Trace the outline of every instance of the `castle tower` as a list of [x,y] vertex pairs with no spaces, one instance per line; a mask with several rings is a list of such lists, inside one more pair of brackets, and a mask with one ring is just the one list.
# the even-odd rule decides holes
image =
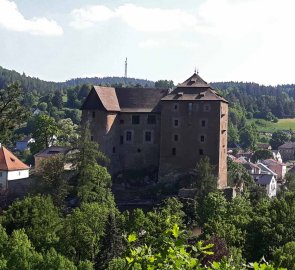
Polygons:
[[204,156],[208,156],[212,164],[216,166],[216,174],[218,178],[218,187],[221,188],[227,186],[227,135],[228,113],[228,102],[216,93],[210,85],[207,84],[196,72],[184,82],[178,85],[176,89],[166,96],[161,101],[161,135],[160,154],[159,179],[173,178],[180,174],[187,173],[195,168],[198,161]]

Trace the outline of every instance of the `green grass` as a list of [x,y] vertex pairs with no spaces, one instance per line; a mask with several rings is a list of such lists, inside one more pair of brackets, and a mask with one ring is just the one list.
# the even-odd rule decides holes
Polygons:
[[250,123],[254,123],[259,131],[269,132],[273,132],[277,130],[288,130],[292,129],[295,133],[295,118],[291,118],[287,119],[278,119],[280,120],[276,123],[271,122],[261,119],[253,119],[249,120]]

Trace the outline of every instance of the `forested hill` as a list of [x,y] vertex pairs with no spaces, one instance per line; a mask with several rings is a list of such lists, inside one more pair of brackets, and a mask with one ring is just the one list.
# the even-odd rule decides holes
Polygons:
[[268,86],[260,85],[255,83],[233,82],[215,82],[210,84],[223,95],[231,104],[240,104],[247,112],[252,113],[254,117],[261,118],[265,118],[268,113],[271,113],[275,116],[279,118],[295,117],[295,84],[290,84],[274,86]]
[[53,92],[60,89],[79,86],[85,84],[93,84],[109,86],[114,85],[124,85],[140,87],[154,87],[154,82],[149,80],[130,78],[119,77],[89,78],[77,78],[69,80],[65,82],[50,82],[42,80],[38,78],[27,76],[25,73],[21,74],[15,71],[6,69],[0,66],[0,89],[5,88],[6,85],[16,81],[20,83],[22,87],[25,91],[35,91],[40,94],[44,94],[49,92]]
[[83,84],[104,85],[108,86],[117,85],[125,85],[139,87],[154,87],[155,83],[153,81],[141,79],[132,78],[118,77],[106,77],[100,78],[96,77],[90,78],[86,77],[88,78],[78,78],[65,81],[67,82],[59,83],[64,87],[73,87],[78,86]]

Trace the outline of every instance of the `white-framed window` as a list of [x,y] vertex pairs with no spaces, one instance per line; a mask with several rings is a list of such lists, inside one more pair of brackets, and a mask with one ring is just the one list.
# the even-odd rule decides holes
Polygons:
[[132,143],[133,141],[133,130],[126,130],[125,133],[125,142],[128,143]]
[[140,124],[140,116],[138,115],[132,115],[132,123],[133,125],[137,125]]
[[177,128],[180,127],[180,122],[179,118],[173,118],[173,127]]
[[153,132],[149,130],[145,130],[144,133],[144,142],[147,143],[153,143]]
[[201,134],[203,135],[200,135],[200,142],[203,143],[204,143],[206,139],[205,135]]

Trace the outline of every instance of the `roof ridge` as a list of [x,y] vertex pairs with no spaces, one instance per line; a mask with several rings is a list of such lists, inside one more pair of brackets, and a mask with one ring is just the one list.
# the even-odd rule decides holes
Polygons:
[[2,150],[5,163],[5,165],[8,171],[8,166],[6,158],[6,154],[5,154],[4,150],[9,151],[3,146],[2,145],[1,150]]

